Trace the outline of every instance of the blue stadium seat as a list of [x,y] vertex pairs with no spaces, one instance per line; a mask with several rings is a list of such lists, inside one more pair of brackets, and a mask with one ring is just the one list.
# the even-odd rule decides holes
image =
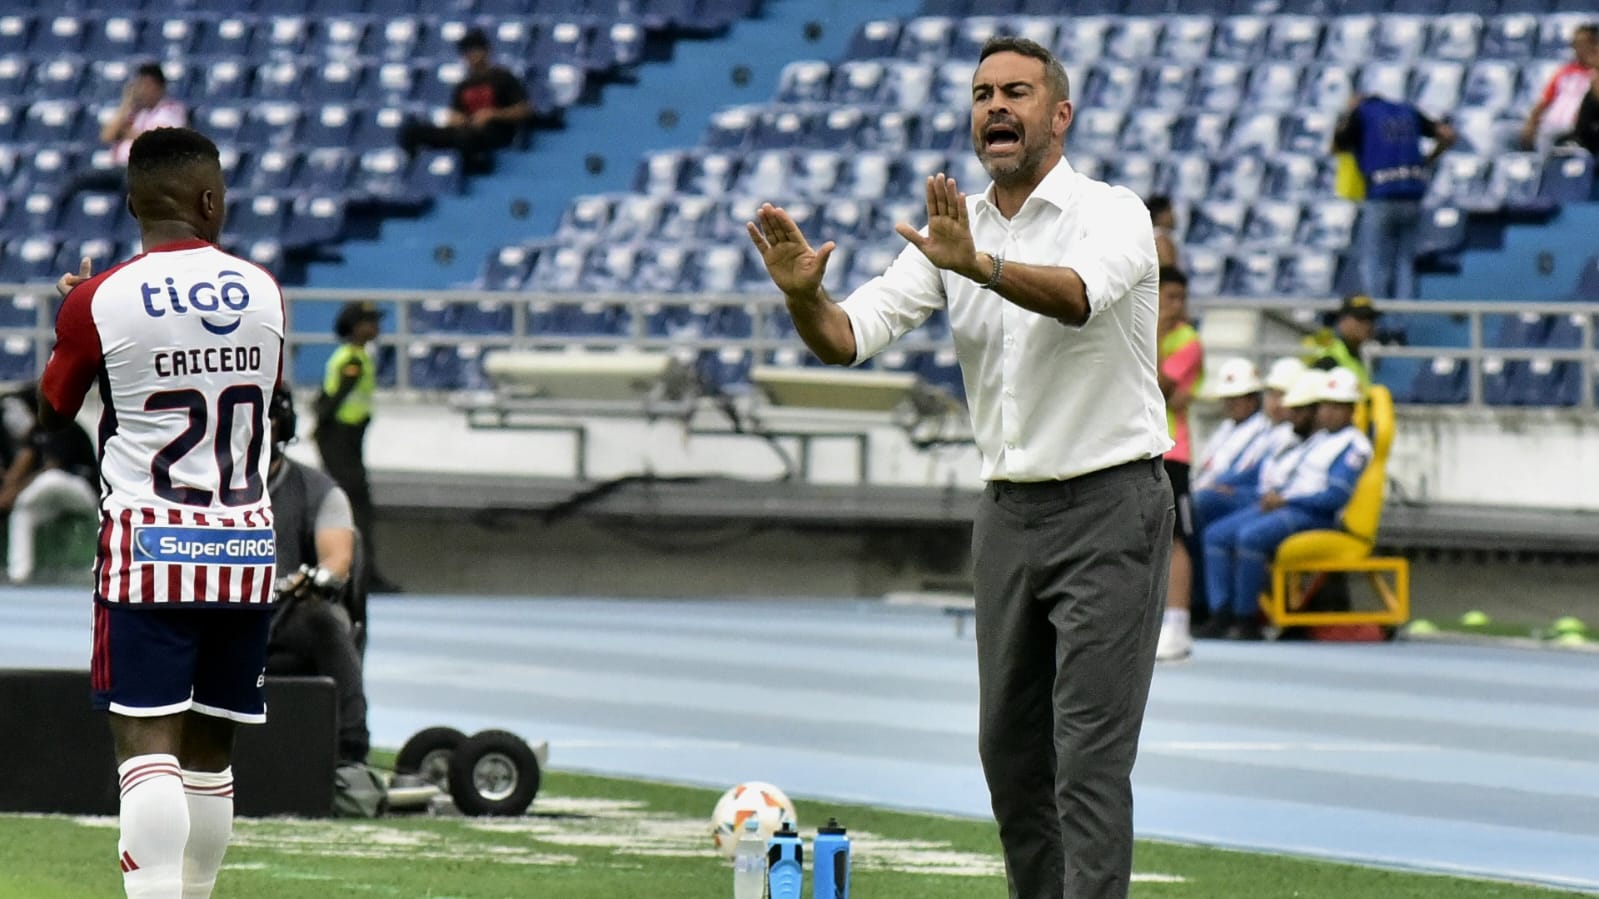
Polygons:
[[1488,20],[1485,25],[1479,52],[1482,59],[1524,61],[1534,56],[1538,32],[1538,18],[1532,14],[1518,13],[1502,15]]
[[504,335],[512,333],[514,325],[514,311],[509,303],[485,300],[474,303],[464,303],[456,304],[456,326],[464,333],[479,335]]
[[1302,15],[1280,15],[1272,19],[1266,41],[1265,58],[1273,60],[1303,64],[1312,62],[1316,57],[1322,34],[1322,22],[1318,17]]
[[1328,20],[1320,53],[1322,59],[1347,65],[1358,65],[1374,58],[1378,18],[1367,14],[1335,17]]
[[405,194],[414,201],[428,201],[434,198],[461,193],[464,179],[458,155],[447,149],[420,152],[409,164],[405,180]]
[[225,222],[226,232],[231,240],[249,240],[281,237],[288,221],[289,205],[278,197],[271,195],[251,196],[247,194],[235,194],[228,197],[229,207]]
[[1053,49],[1057,57],[1064,63],[1091,63],[1103,56],[1105,40],[1114,22],[1102,16],[1081,15],[1066,18],[1061,21]]
[[[528,290],[546,292],[570,292],[576,290],[583,272],[583,265],[587,248],[582,245],[566,245],[541,253],[525,286]],[[530,320],[530,330],[534,329]]]
[[647,246],[640,254],[633,289],[648,292],[667,293],[693,289],[696,285],[690,281],[690,250],[681,244],[659,244]]
[[1161,34],[1158,48],[1150,58],[1166,61],[1174,61],[1190,65],[1200,62],[1208,58],[1215,25],[1211,17],[1204,15],[1181,15],[1167,18]]
[[898,37],[901,23],[892,19],[877,19],[862,23],[852,36],[844,57],[850,60],[878,59],[892,56]]
[[750,148],[756,150],[776,150],[789,149],[803,145],[807,122],[805,116],[796,111],[784,109],[769,109],[760,113],[750,136]]
[[1421,404],[1463,404],[1469,399],[1468,366],[1461,360],[1450,357],[1435,357],[1420,369],[1410,387],[1408,401]]
[[33,341],[22,337],[6,337],[0,344],[0,380],[13,382],[30,381],[36,377],[36,355]]
[[140,40],[144,22],[136,17],[117,15],[92,24],[87,30],[83,48],[84,53],[90,60],[125,60],[137,57],[142,51]]
[[[67,209],[63,212],[60,230],[67,235],[81,239],[114,234],[119,229],[119,221],[127,213],[121,196],[101,193],[82,193],[73,199]],[[95,270],[100,271],[101,267],[97,266]]]
[[829,99],[835,103],[854,105],[880,103],[886,72],[885,63],[879,60],[851,60],[841,64],[834,69],[830,87]]
[[1426,54],[1431,59],[1466,62],[1478,59],[1483,30],[1483,17],[1473,12],[1457,12],[1437,17],[1432,21]]
[[1195,204],[1191,212],[1185,244],[1203,247],[1228,248],[1236,244],[1242,236],[1245,213],[1245,205],[1238,202],[1206,200]]
[[1121,19],[1108,33],[1103,50],[1103,56],[1113,59],[1135,63],[1141,65],[1155,58],[1163,29],[1161,21],[1154,18],[1128,18]]
[[1595,256],[1588,259],[1583,265],[1571,299],[1585,302],[1599,302],[1599,256]]
[[1269,18],[1252,15],[1238,15],[1224,18],[1217,21],[1210,50],[1212,58],[1225,60],[1248,61],[1260,58],[1265,50],[1271,25]]
[[[664,240],[686,242],[710,237],[714,229],[714,222],[719,211],[717,199],[700,195],[683,195],[666,199],[662,207],[660,218],[652,236]],[[791,215],[795,214],[795,210],[789,210]]]
[[59,274],[54,267],[55,259],[59,246],[55,238],[43,234],[12,239],[6,243],[3,256],[0,260],[0,282],[22,283],[34,281],[54,281]]
[[1215,200],[1250,202],[1261,195],[1267,165],[1259,155],[1227,155],[1213,163],[1209,196]]
[[27,51],[37,58],[46,58],[78,53],[82,50],[85,39],[85,29],[83,20],[74,15],[63,15],[38,21]]
[[1382,16],[1379,20],[1373,42],[1375,59],[1410,61],[1420,58],[1425,52],[1429,30],[1428,17],[1420,15],[1393,14]]
[[1338,272],[1338,256],[1334,253],[1310,251],[1301,251],[1288,255],[1283,259],[1276,286],[1277,292],[1292,296],[1326,297],[1334,295]]
[[1542,211],[1551,207],[1551,201],[1538,195],[1543,161],[1539,155],[1532,153],[1509,153],[1500,155],[1494,162],[1488,188],[1490,197],[1495,198],[1508,210]]
[[1153,195],[1156,175],[1156,165],[1152,156],[1127,154],[1119,156],[1108,162],[1102,179],[1109,183],[1125,187],[1142,197]]
[[1465,214],[1458,208],[1451,206],[1441,206],[1425,210],[1418,243],[1418,255],[1450,254],[1461,250],[1465,245],[1467,221]]
[[1358,91],[1365,96],[1373,96],[1401,102],[1409,97],[1410,65],[1406,62],[1372,62],[1362,67],[1358,80]]
[[295,143],[303,112],[298,103],[285,100],[272,102],[260,102],[248,107],[243,124],[236,138],[239,144],[255,147],[280,146]]
[[[1584,332],[1585,316],[1579,314],[1552,316],[1549,328],[1544,340],[1544,346],[1551,349],[1581,349],[1588,341],[1584,341]],[[1585,322],[1591,327],[1592,321]]]
[[1359,210],[1357,205],[1350,201],[1322,196],[1305,207],[1301,228],[1293,241],[1298,245],[1318,250],[1341,251],[1350,246]]
[[[40,324],[39,314],[40,304],[40,296],[33,294],[19,294],[14,296],[0,295],[0,328],[31,328]],[[76,262],[66,270],[76,270]]]
[[294,58],[303,54],[311,29],[305,17],[300,15],[275,15],[257,21],[250,29],[250,42],[245,58],[255,59]]
[[1241,242],[1264,247],[1279,247],[1293,244],[1300,226],[1301,208],[1297,202],[1265,200],[1254,203],[1249,209],[1242,232]]
[[1551,325],[1550,319],[1537,313],[1525,312],[1502,316],[1498,326],[1488,338],[1487,346],[1513,349],[1542,347]]
[[1261,297],[1272,296],[1278,292],[1278,278],[1280,259],[1276,253],[1268,251],[1255,251],[1234,254],[1229,258],[1224,279],[1224,291],[1229,295],[1244,297]]
[[1243,102],[1245,87],[1249,69],[1245,63],[1229,60],[1210,62],[1198,72],[1193,95],[1193,105],[1200,109],[1231,112]]
[[283,243],[296,247],[304,247],[335,242],[342,238],[347,210],[346,199],[337,195],[302,195],[294,199],[289,220],[283,238]]
[[1156,179],[1155,190],[1179,201],[1204,199],[1209,192],[1211,164],[1208,156],[1196,154],[1164,156]]
[[0,17],[0,54],[22,53],[26,51],[34,26],[33,18],[27,15],[7,14]]
[[661,197],[637,194],[628,194],[620,197],[616,203],[610,220],[603,235],[605,239],[617,241],[640,241],[653,235],[660,221],[665,203]]
[[775,100],[780,103],[800,103],[825,102],[828,98],[832,69],[827,62],[812,60],[790,62],[781,70]]
[[1573,203],[1586,202],[1593,198],[1595,174],[1595,162],[1593,156],[1585,151],[1574,148],[1565,148],[1545,159],[1538,194],[1540,198],[1556,203]]
[[1181,111],[1187,108],[1195,77],[1193,67],[1185,64],[1165,64],[1153,66],[1146,70],[1137,106],[1147,109]]
[[1436,119],[1448,118],[1458,111],[1465,73],[1464,63],[1452,62],[1421,62],[1416,65],[1411,81],[1409,99],[1424,113]]
[[1090,107],[1074,116],[1066,143],[1074,152],[1097,156],[1116,153],[1119,143],[1119,136],[1123,126],[1124,115],[1120,110]]
[[477,286],[486,290],[520,290],[537,258],[536,251],[526,246],[511,245],[499,248],[490,252],[477,279]]
[[942,16],[926,16],[910,20],[902,26],[893,54],[898,58],[924,62],[936,63],[949,58],[949,50],[954,32],[954,22],[951,18]]
[[46,62],[42,61],[34,67],[31,82],[27,89],[29,95],[34,98],[49,100],[74,100],[78,97],[85,67],[82,58],[74,56],[59,56]]

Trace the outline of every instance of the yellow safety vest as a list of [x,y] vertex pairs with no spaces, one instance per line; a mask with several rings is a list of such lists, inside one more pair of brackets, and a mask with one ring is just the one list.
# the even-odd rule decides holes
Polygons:
[[356,384],[335,412],[334,417],[340,424],[359,425],[369,420],[376,388],[375,367],[364,348],[348,344],[341,344],[329,358],[325,371],[323,390],[328,397],[336,396],[340,385],[347,377],[357,376]]

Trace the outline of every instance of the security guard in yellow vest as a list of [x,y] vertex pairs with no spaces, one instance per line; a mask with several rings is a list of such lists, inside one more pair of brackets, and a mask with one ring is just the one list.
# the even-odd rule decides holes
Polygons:
[[379,334],[382,310],[371,302],[351,302],[341,308],[334,325],[335,334],[343,340],[327,362],[322,389],[315,406],[317,420],[315,436],[326,473],[344,490],[350,501],[355,524],[364,542],[368,588],[374,592],[393,592],[399,589],[378,573],[374,544],[373,505],[364,458],[364,437],[369,423],[376,386],[376,366],[366,348]]
[[1375,337],[1377,320],[1381,314],[1367,295],[1353,295],[1345,298],[1338,312],[1333,328],[1324,328],[1305,339],[1306,354],[1303,359],[1309,367],[1324,370],[1344,367],[1357,375],[1363,393],[1370,389],[1371,379],[1361,354],[1363,345]]

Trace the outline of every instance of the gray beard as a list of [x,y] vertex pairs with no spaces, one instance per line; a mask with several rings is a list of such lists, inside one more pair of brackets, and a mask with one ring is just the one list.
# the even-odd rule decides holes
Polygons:
[[974,148],[980,161],[994,183],[999,186],[1007,186],[1027,183],[1035,179],[1048,152],[1048,145],[1032,145],[1024,144],[1023,153],[1013,162],[997,164],[992,160],[979,148]]

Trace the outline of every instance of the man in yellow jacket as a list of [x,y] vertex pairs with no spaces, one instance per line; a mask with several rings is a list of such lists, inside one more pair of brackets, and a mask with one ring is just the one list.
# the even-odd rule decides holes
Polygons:
[[373,505],[364,456],[364,438],[370,421],[376,386],[376,366],[366,347],[379,336],[382,310],[372,302],[354,302],[344,305],[335,321],[334,332],[343,341],[327,361],[321,393],[316,402],[316,440],[325,470],[349,497],[355,525],[363,542],[370,592],[398,592],[399,588],[378,572],[374,543]]

